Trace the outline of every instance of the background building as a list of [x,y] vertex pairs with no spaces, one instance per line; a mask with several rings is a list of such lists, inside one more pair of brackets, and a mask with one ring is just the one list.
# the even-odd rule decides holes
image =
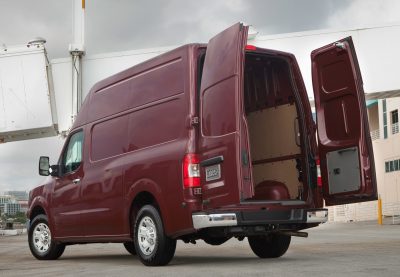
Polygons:
[[21,205],[16,198],[12,195],[0,195],[0,212],[1,214],[14,215],[19,212],[21,211]]
[[5,203],[4,210],[4,214],[10,215],[14,215],[21,211],[21,205],[18,203]]
[[377,176],[378,186],[378,190],[383,202],[383,211],[385,215],[400,215],[400,144],[399,121],[400,98],[391,98],[387,99],[379,100],[376,108],[378,115],[378,125],[371,120],[370,126],[373,122],[376,128],[373,132],[380,132],[373,142]]
[[0,214],[3,215],[4,213],[5,205],[6,203],[10,203],[12,198],[11,196],[7,195],[0,195]]
[[13,196],[17,201],[21,201],[22,200],[27,201],[29,196],[27,191],[8,191],[7,190],[6,195]]
[[[398,113],[400,108],[400,98],[389,98],[387,99],[373,100],[367,101],[369,124],[373,144],[375,163],[378,191],[378,193],[382,200],[383,216],[395,216],[400,215],[400,144],[399,121]],[[369,202],[337,206],[330,208],[330,220],[337,221],[356,221],[377,219],[377,200]]]

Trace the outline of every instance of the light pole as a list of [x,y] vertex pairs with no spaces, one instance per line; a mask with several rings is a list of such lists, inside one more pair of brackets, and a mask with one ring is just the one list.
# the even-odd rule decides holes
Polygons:
[[73,42],[69,46],[69,51],[71,55],[72,59],[72,121],[74,121],[79,110],[82,104],[82,57],[85,53],[84,35],[85,31],[85,0],[73,0]]

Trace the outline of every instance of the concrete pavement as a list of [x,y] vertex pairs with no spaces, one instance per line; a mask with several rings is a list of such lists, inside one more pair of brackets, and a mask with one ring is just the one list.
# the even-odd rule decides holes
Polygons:
[[178,242],[176,254],[170,265],[165,267],[151,268],[143,266],[137,258],[128,254],[121,244],[93,244],[68,246],[62,257],[56,261],[37,261],[29,252],[26,236],[0,237],[0,276],[131,276],[246,276],[305,276],[310,277],[325,276],[400,276],[400,225],[387,225],[379,226],[374,222],[363,222],[361,223],[328,223],[316,228],[309,230],[309,238],[292,238],[292,243],[288,251],[283,257],[276,259],[260,259],[253,254],[246,240],[239,242],[235,238],[220,246],[210,246],[201,241],[194,245]]

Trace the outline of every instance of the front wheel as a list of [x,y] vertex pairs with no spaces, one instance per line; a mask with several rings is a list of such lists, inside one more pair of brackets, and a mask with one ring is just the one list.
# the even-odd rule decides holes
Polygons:
[[174,255],[176,247],[176,240],[170,238],[165,235],[162,220],[157,209],[150,205],[145,205],[140,209],[136,218],[135,225],[134,240],[136,252],[143,264],[149,266],[160,266],[168,264],[172,259]]
[[280,257],[285,254],[289,247],[291,240],[291,236],[289,236],[278,234],[270,234],[263,236],[252,236],[248,237],[249,244],[252,250],[258,257],[263,258],[276,258]]
[[45,215],[37,215],[32,221],[31,227],[29,229],[28,237],[29,247],[31,252],[34,257],[40,260],[53,260],[59,258],[63,253],[65,249],[65,245],[58,243],[52,239],[52,235],[50,229],[47,216]]

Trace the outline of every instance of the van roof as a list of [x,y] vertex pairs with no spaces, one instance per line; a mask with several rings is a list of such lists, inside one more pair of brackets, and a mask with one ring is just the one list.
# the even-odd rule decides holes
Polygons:
[[127,69],[117,73],[98,82],[93,86],[85,98],[80,110],[74,123],[71,129],[73,130],[84,125],[88,123],[87,116],[88,106],[91,98],[96,92],[130,77],[144,71],[148,70],[169,60],[173,57],[180,53],[186,53],[194,49],[201,48],[205,48],[208,44],[190,43],[179,47],[164,53],[148,60],[133,66]]

